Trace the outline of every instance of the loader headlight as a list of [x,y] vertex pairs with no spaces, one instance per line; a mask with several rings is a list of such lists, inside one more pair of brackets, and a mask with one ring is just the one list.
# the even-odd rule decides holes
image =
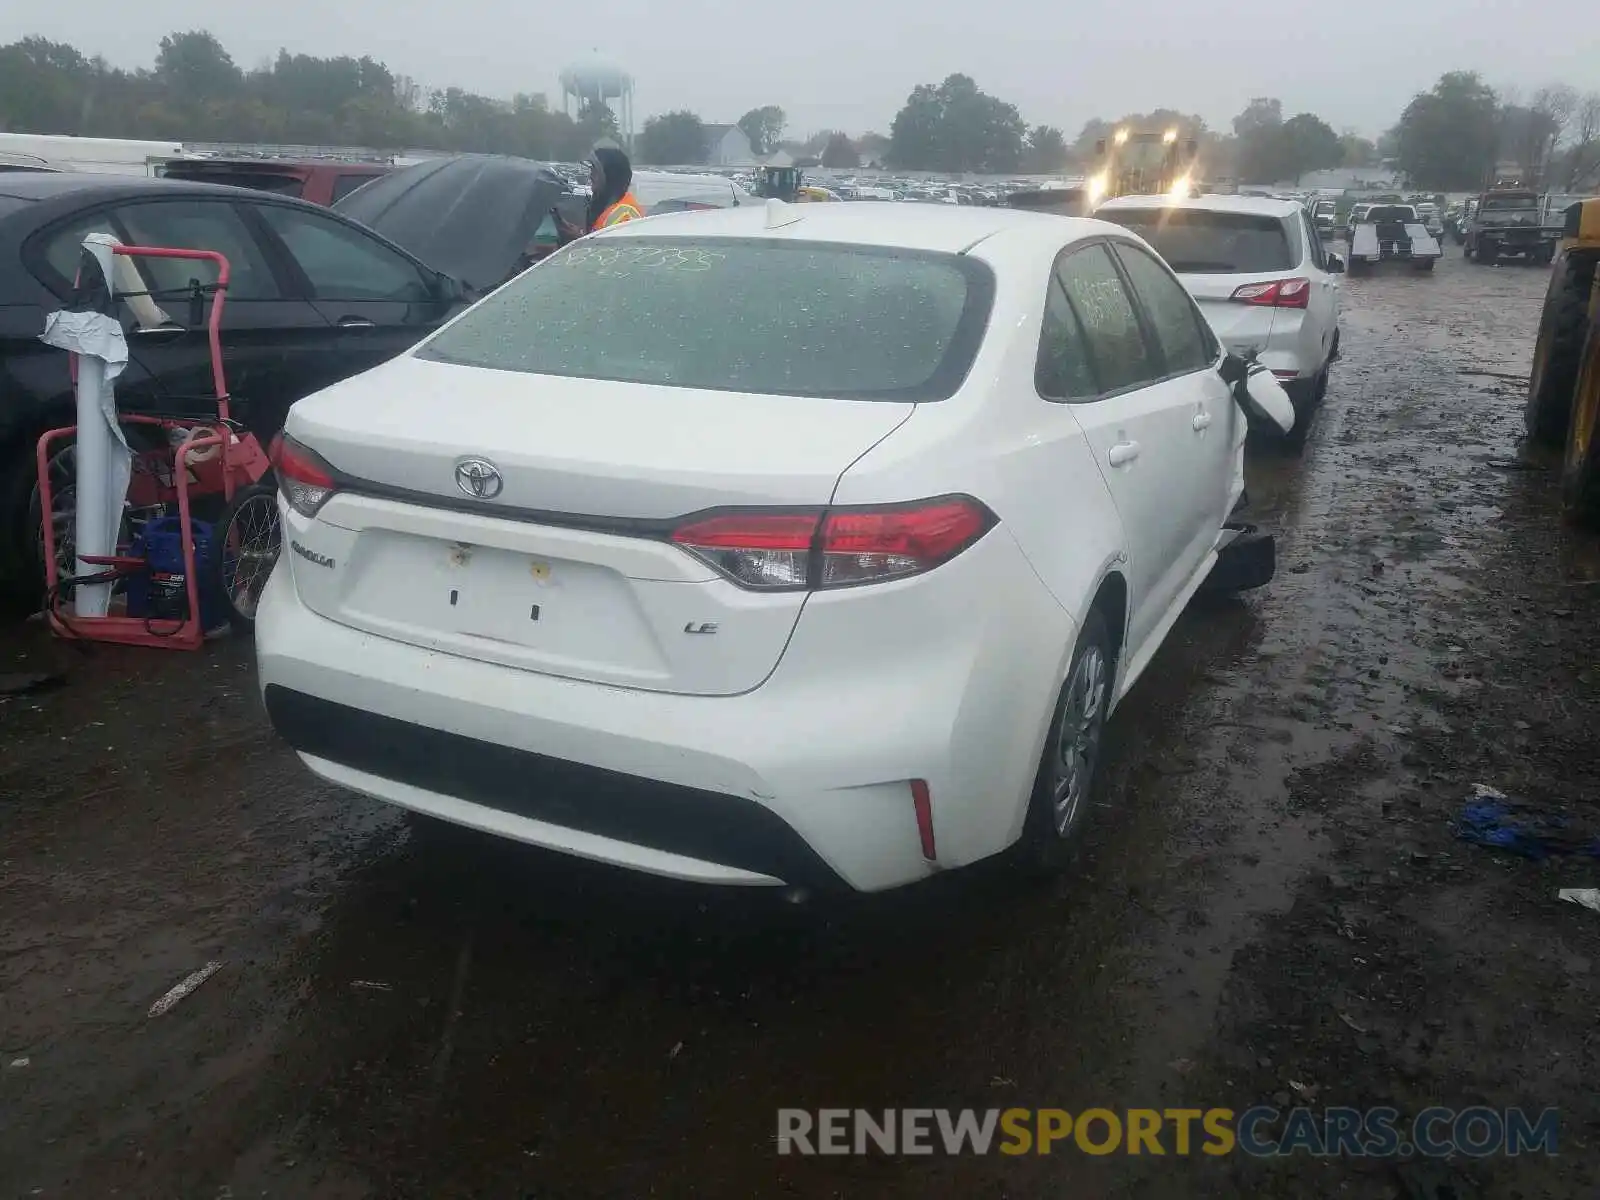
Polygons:
[[1108,188],[1108,181],[1107,174],[1103,172],[1091,177],[1087,183],[1087,190],[1088,200],[1091,207],[1098,204],[1106,195]]

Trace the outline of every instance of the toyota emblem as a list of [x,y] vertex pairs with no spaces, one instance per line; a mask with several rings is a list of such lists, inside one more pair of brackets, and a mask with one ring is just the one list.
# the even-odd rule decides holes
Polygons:
[[492,463],[480,458],[463,458],[455,464],[455,481],[460,491],[475,499],[492,499],[498,496],[503,488],[503,480],[499,471]]

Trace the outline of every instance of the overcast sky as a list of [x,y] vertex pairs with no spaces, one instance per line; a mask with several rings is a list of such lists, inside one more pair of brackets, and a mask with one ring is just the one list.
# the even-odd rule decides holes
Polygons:
[[985,90],[1017,105],[1028,122],[1060,124],[1072,138],[1085,119],[1167,106],[1200,114],[1221,130],[1252,96],[1278,96],[1287,115],[1312,110],[1333,125],[1374,135],[1390,125],[1411,96],[1451,68],[1478,69],[1492,85],[1532,89],[1549,80],[1600,90],[1600,22],[1593,19],[1595,0],[1545,0],[1534,6],[1503,0],[1336,0],[1272,5],[1257,0],[1125,0],[1105,5],[1024,0],[770,0],[601,0],[563,5],[515,0],[284,0],[232,4],[209,0],[90,0],[48,5],[19,1],[0,6],[0,43],[33,33],[68,42],[121,66],[149,65],[164,32],[208,27],[246,69],[270,59],[280,47],[315,55],[370,54],[428,86],[456,85],[494,96],[543,91],[558,105],[561,68],[599,56],[634,75],[638,116],[687,107],[709,121],[731,122],[749,108],[775,102],[790,114],[790,135],[830,128],[885,130],[913,86],[965,71]]

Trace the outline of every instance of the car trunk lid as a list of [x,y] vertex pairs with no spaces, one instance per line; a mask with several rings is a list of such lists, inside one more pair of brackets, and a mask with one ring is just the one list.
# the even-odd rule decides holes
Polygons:
[[526,670],[600,683],[690,694],[732,694],[758,686],[776,666],[801,611],[805,591],[747,591],[666,539],[679,518],[708,509],[743,506],[824,507],[846,467],[910,416],[913,404],[752,395],[522,374],[403,358],[298,404],[287,432],[328,462],[341,477],[341,488],[311,522],[295,521],[288,558],[302,601],[324,617],[386,638]]
[[1196,301],[1219,339],[1228,351],[1242,355],[1266,350],[1272,333],[1277,309],[1266,305],[1254,305],[1232,299],[1240,287],[1290,277],[1281,273],[1179,273],[1180,280]]

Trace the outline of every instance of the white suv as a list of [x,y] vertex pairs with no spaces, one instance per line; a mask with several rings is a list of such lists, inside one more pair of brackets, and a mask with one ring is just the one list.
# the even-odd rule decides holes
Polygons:
[[1106,202],[1094,215],[1137,231],[1161,253],[1193,296],[1227,350],[1246,358],[1253,355],[1281,381],[1299,415],[1290,439],[1303,440],[1310,412],[1326,390],[1330,365],[1339,349],[1339,278],[1345,261],[1325,248],[1306,209],[1295,202],[1254,197],[1208,196],[1176,201],[1160,197],[1123,197]]

